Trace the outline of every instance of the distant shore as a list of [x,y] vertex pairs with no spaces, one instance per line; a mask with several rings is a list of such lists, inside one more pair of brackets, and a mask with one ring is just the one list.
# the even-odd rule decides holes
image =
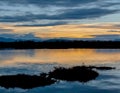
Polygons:
[[105,49],[109,48],[110,49],[114,48],[119,49],[120,47],[120,41],[45,41],[41,42],[29,41],[17,41],[13,42],[0,42],[0,49],[62,49],[77,48],[98,48]]

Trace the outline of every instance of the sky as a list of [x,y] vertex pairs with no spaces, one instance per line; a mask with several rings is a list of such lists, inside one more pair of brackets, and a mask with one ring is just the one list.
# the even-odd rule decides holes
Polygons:
[[30,34],[30,38],[37,38],[35,37],[42,38],[70,38],[85,39],[89,39],[112,40],[120,40],[120,0],[0,0],[0,37],[8,38],[11,37],[15,38],[19,37],[23,38],[23,34],[27,39]]

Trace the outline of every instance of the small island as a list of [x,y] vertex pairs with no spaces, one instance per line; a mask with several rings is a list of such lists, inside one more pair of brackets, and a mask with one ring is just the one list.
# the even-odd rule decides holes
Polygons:
[[33,88],[46,86],[56,83],[55,82],[61,81],[60,80],[72,82],[77,81],[83,83],[85,83],[91,80],[92,80],[96,79],[99,75],[99,73],[95,70],[93,69],[109,70],[116,69],[112,67],[104,67],[88,66],[75,66],[73,67],[68,68],[62,67],[55,67],[55,69],[54,70],[47,73],[42,73],[39,75],[28,75],[24,74],[10,75],[6,75],[0,76],[0,86],[8,89],[9,88],[14,88],[31,89]]

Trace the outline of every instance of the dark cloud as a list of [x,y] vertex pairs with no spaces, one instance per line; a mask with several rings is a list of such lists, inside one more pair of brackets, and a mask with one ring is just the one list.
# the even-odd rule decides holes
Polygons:
[[112,41],[116,40],[120,40],[120,35],[114,34],[108,34],[104,35],[91,35],[91,36],[95,37],[88,40],[114,40]]
[[4,33],[12,31],[11,29],[6,29],[0,28],[0,33]]
[[114,27],[120,28],[120,24],[115,24]]
[[116,11],[118,10],[103,9],[96,8],[93,8],[89,9],[77,9],[67,10],[63,13],[62,14],[52,15],[38,14],[30,14],[30,13],[25,15],[19,16],[4,16],[0,17],[0,22],[19,22],[30,21],[41,20],[45,19],[50,20],[67,20],[80,19],[84,19],[95,18],[103,16],[109,14],[118,12]]
[[75,6],[79,4],[84,4],[98,1],[100,0],[2,0],[4,1],[0,1],[2,2],[10,4],[26,4],[24,5],[29,4],[31,4],[41,6],[55,5],[59,6],[57,5],[62,6]]
[[56,16],[56,20],[57,18],[60,19],[80,19],[93,18],[99,17],[109,14],[117,12],[117,10],[101,9],[99,8],[92,8],[88,9],[76,9],[68,10],[68,12],[61,14],[58,16]]
[[4,42],[2,41],[6,42],[5,41],[9,42],[19,40],[34,40],[38,41],[42,39],[37,37],[34,35],[34,33],[21,34],[17,34],[11,33],[13,34],[8,33],[6,34],[0,34],[0,41]]
[[108,34],[104,35],[92,35],[90,36],[97,37],[106,37],[104,38],[108,37],[112,37],[110,38],[115,37],[119,37],[120,39],[120,35],[114,34]]
[[119,32],[120,34],[120,31],[116,30],[110,30],[107,32]]
[[22,16],[4,16],[0,17],[0,22],[20,22],[29,21],[33,21],[32,14],[30,18],[30,15],[24,15]]
[[[117,5],[119,5],[120,4],[119,0],[118,2],[113,2],[108,0],[104,1],[100,0],[0,0],[0,6],[1,4],[0,11],[1,15],[0,16],[0,22],[10,23],[13,22],[19,23],[27,26],[50,26],[54,25],[69,24],[67,23],[71,21],[69,20],[73,20],[74,22],[77,20],[86,19],[90,19],[97,18],[110,14],[117,13],[120,9],[112,8],[107,8],[109,7]],[[44,20],[48,20],[50,21],[46,24],[47,23],[35,23],[37,19],[37,21]],[[32,23],[24,24],[24,23],[26,22],[30,22]],[[58,22],[54,22],[54,23],[51,21],[60,21]],[[29,6],[29,5],[33,5],[34,6]],[[108,1],[110,2],[106,2]]]
[[35,24],[29,24],[17,25],[18,26],[28,26],[32,27],[37,26],[51,26],[62,25],[67,24],[67,22],[63,22],[59,21],[61,22],[56,22],[44,24],[37,24],[39,23]]
[[105,7],[109,7],[117,5],[120,5],[120,3],[118,2],[115,2],[111,3],[106,3],[100,6]]

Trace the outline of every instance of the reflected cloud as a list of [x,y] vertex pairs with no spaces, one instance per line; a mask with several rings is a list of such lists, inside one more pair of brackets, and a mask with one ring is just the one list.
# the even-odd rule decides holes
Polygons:
[[99,53],[112,53],[110,54],[114,53],[112,54],[116,53],[120,53],[120,49],[96,49],[96,52]]
[[[35,63],[39,64],[52,63],[50,64],[54,63],[70,65],[80,65],[84,63],[87,64],[100,64],[100,63],[102,64],[112,62],[110,63],[115,62],[119,62],[120,60],[119,55],[120,57],[120,53],[119,52],[106,53],[104,52],[99,52],[100,50],[99,51],[90,49],[59,49],[61,50],[53,49],[54,50],[46,49],[42,49],[38,50],[25,50],[27,51],[23,50],[22,51],[20,50],[13,50],[5,51],[7,50],[2,50],[2,52],[0,52],[0,58],[3,58],[1,59],[0,59],[1,63],[0,64],[2,66],[17,66],[17,64],[26,63],[30,63],[28,64],[32,63],[35,64]],[[114,50],[109,50],[109,51],[110,52]],[[108,50],[105,51],[107,51],[108,52]],[[7,55],[7,59],[6,57]]]
[[17,56],[21,57],[19,56],[29,56],[30,57],[34,56],[34,50],[0,50],[0,57],[1,65],[3,61],[3,64],[5,60],[13,60],[13,57]]

